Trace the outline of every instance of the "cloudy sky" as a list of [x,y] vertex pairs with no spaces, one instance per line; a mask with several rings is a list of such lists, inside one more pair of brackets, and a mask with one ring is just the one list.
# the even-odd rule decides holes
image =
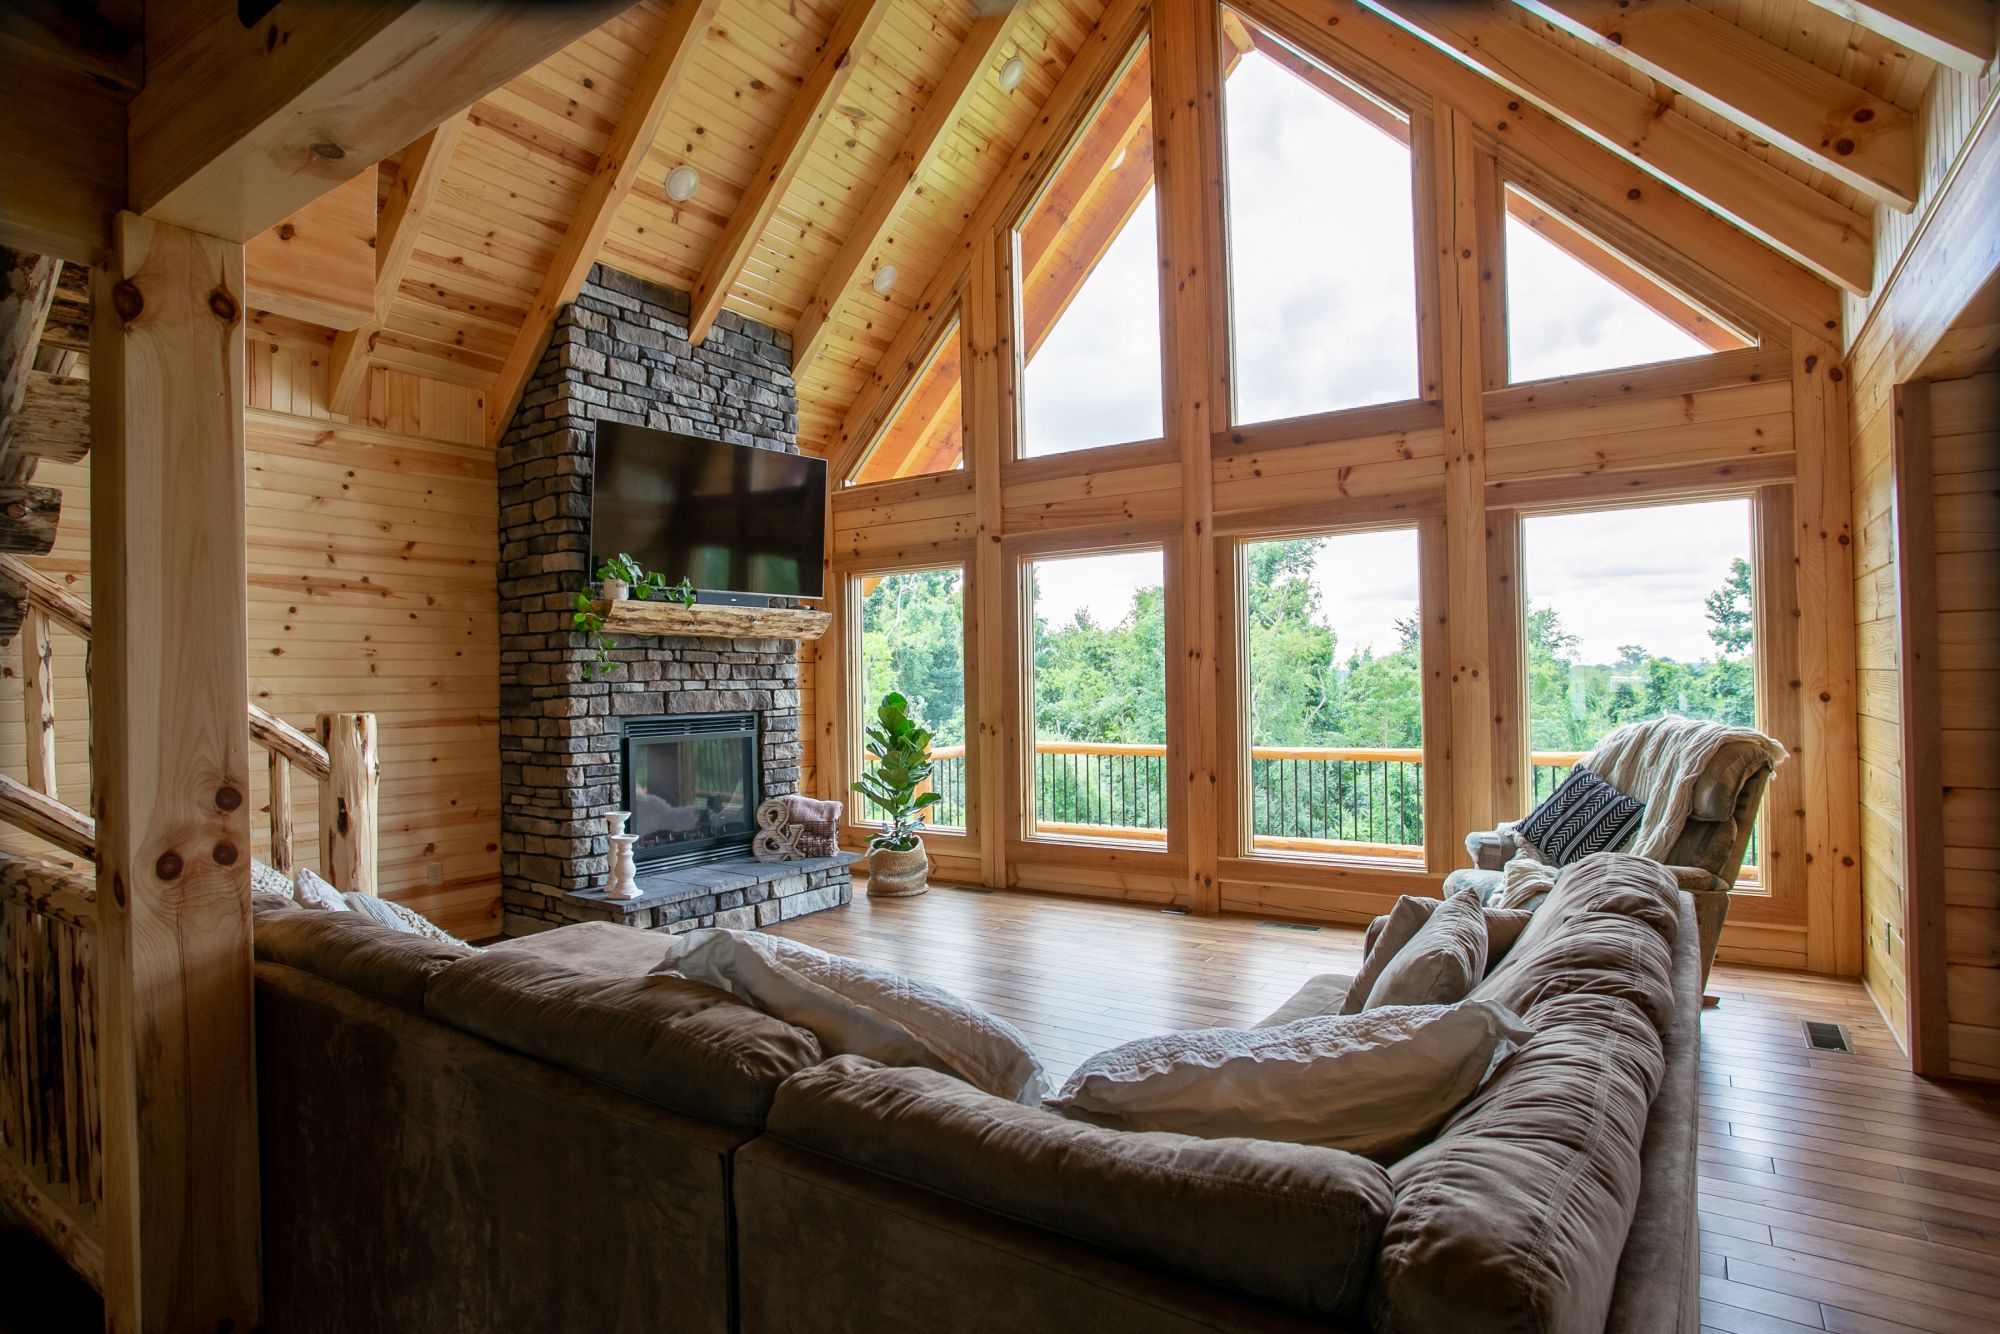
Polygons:
[[[1253,422],[1413,397],[1418,392],[1409,155],[1406,149],[1258,54],[1241,60],[1226,86],[1236,421]],[[1586,662],[1612,661],[1625,643],[1686,660],[1713,655],[1701,600],[1726,578],[1731,556],[1749,557],[1749,506],[1735,502],[1531,520],[1526,543],[1528,597],[1558,607]],[[1156,225],[1150,194],[1025,371],[1023,452],[1032,456],[1157,437],[1161,430]],[[1523,380],[1701,354],[1701,345],[1510,219],[1507,252],[1512,378]],[[1329,538],[1317,564],[1323,606],[1345,649],[1369,643],[1382,653],[1395,647],[1394,619],[1410,614],[1417,596],[1413,531]],[[1159,583],[1159,555],[1097,557],[1043,572],[1041,610],[1059,623],[1084,606],[1103,624],[1123,617],[1135,588]]]

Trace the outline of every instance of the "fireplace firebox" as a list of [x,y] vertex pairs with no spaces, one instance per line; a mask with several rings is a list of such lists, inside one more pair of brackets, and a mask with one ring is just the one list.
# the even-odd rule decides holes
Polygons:
[[633,855],[641,870],[682,866],[747,854],[755,832],[755,812],[761,800],[761,767],[758,744],[758,718],[753,712],[633,718],[624,725],[621,750],[623,807],[632,814],[627,831],[638,836]]

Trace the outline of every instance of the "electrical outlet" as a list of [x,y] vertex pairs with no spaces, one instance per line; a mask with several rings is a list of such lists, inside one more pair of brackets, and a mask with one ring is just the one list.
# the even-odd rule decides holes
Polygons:
[[427,885],[438,886],[443,883],[443,863],[439,860],[426,863],[425,873]]

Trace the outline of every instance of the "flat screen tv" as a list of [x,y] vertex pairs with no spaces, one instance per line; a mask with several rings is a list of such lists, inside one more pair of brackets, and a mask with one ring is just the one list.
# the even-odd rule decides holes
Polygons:
[[596,426],[591,533],[592,565],[622,551],[674,584],[684,577],[705,594],[718,598],[823,597],[825,463],[821,459],[616,423]]

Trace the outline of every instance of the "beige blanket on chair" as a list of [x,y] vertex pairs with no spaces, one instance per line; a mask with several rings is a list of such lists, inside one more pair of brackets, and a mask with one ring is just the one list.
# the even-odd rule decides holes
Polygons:
[[[1686,822],[1701,775],[1719,751],[1730,746],[1750,746],[1762,751],[1775,767],[1785,759],[1783,747],[1757,730],[1670,716],[1624,725],[1607,736],[1578,764],[1623,793],[1641,798],[1646,803],[1639,828],[1623,852],[1663,862]],[[1505,886],[1495,907],[1514,907],[1553,887],[1556,872],[1533,846],[1520,839],[1522,849],[1504,868]]]

